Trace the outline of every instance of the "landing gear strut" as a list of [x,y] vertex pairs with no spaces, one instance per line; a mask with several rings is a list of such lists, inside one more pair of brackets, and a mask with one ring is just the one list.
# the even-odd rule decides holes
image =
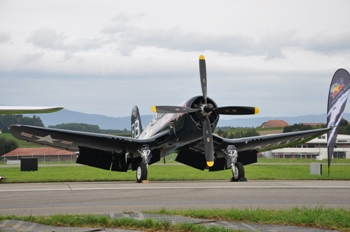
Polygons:
[[150,161],[152,156],[151,154],[151,150],[148,148],[150,147],[145,146],[144,148],[143,146],[140,152],[142,160],[143,161],[139,163],[136,172],[136,180],[139,184],[140,183],[145,180],[147,180],[148,170],[148,164]]
[[238,155],[237,150],[234,145],[229,145],[226,150],[226,158],[228,166],[228,167],[231,166],[232,172],[232,176],[231,181],[235,182],[240,181],[247,181],[247,179],[245,177],[244,167],[242,163],[238,162],[237,161]]

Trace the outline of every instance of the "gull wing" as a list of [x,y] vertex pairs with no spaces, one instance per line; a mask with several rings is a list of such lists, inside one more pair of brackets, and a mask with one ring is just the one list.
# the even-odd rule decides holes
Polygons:
[[35,143],[68,150],[75,151],[79,151],[79,147],[85,147],[107,151],[111,151],[119,153],[125,152],[126,150],[131,151],[135,151],[139,149],[144,145],[150,146],[150,149],[154,149],[163,143],[155,141],[168,133],[166,131],[148,139],[135,139],[130,137],[118,136],[97,133],[93,133],[60,129],[56,129],[32,126],[15,125],[10,128],[10,130],[13,136],[19,139]]
[[148,139],[137,139],[129,137],[117,136],[104,134],[65,130],[31,126],[15,125],[10,128],[10,130],[13,136],[19,139],[39,144],[74,151],[79,151],[77,162],[86,165],[113,171],[126,171],[129,169],[135,170],[139,162],[141,162],[140,149],[145,146],[152,150],[152,157],[150,164],[160,160],[160,150],[163,144],[172,139],[172,135],[168,131],[164,131]]
[[[213,135],[213,140],[215,155],[215,159],[214,166],[210,167],[208,171],[214,171],[223,170],[230,166],[226,159],[226,150],[229,145],[234,145],[238,152],[238,162],[240,162],[244,165],[255,163],[257,162],[257,153],[269,150],[293,146],[304,143],[330,131],[333,128],[324,128],[322,129],[317,129],[297,132],[293,132],[269,135],[249,137],[234,139],[227,139],[214,134]],[[204,152],[203,140],[199,140],[177,150],[179,151],[176,161],[177,161],[195,168],[203,170],[207,167]]]
[[321,129],[317,129],[301,131],[267,135],[261,136],[248,137],[235,139],[229,139],[223,138],[217,135],[216,134],[214,139],[215,145],[215,151],[219,150],[224,149],[229,145],[235,145],[238,152],[253,150],[260,152],[282,148],[287,147],[293,146],[307,142],[328,132],[334,128],[323,128]]

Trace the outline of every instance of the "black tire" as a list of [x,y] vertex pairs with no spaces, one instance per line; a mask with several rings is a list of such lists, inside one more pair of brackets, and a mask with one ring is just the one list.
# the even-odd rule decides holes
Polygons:
[[147,176],[148,172],[147,165],[145,163],[141,162],[141,164],[140,162],[136,171],[136,179],[138,183],[140,183],[144,180],[147,180]]
[[232,177],[231,181],[235,181],[235,182],[239,181],[243,178],[245,177],[244,168],[243,164],[239,162],[238,161],[235,165],[235,171],[232,171],[232,173],[233,177]]

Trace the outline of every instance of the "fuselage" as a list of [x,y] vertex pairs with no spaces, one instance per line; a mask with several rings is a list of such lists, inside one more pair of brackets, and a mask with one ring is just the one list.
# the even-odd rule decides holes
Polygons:
[[[201,113],[157,113],[152,120],[142,132],[139,137],[139,139],[146,139],[156,135],[162,132],[170,130],[174,137],[173,141],[169,142],[169,146],[163,146],[170,152],[176,150],[176,147],[181,147],[185,145],[193,142],[203,137],[203,117]],[[202,96],[195,96],[181,104],[180,106],[183,106],[193,108],[199,108],[203,105],[204,101]],[[213,132],[217,125],[219,119],[219,115],[213,113],[210,117],[211,128]],[[207,102],[212,104],[214,108],[218,106],[216,104],[212,99],[208,98]]]

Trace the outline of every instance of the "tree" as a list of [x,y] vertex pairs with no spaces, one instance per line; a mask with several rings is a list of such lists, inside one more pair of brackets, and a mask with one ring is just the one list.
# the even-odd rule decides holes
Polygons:
[[2,137],[0,137],[0,156],[1,156],[17,148],[18,148],[18,144],[15,140],[11,139],[6,139]]
[[8,127],[6,126],[5,125],[1,131],[3,133],[10,133],[10,131]]
[[[302,128],[306,128],[308,127],[303,127],[304,125],[300,123],[301,124],[295,124],[291,126],[288,126],[284,127],[283,132],[283,133],[290,132],[300,131],[305,130]],[[311,126],[310,127],[311,129]]]
[[346,127],[349,123],[346,119],[342,118],[339,124],[340,127]]
[[23,117],[23,115],[0,115],[0,128],[4,128],[5,127],[10,128],[12,125],[17,124],[22,124],[26,125],[39,126],[43,127],[44,125],[40,117],[34,115],[32,118],[28,117]]

